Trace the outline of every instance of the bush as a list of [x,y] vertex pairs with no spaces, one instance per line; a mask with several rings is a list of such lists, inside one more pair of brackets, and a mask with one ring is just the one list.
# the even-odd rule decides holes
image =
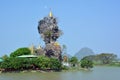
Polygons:
[[71,57],[69,61],[72,65],[72,67],[75,67],[78,62],[78,59],[76,57],[72,57],[72,59]]
[[61,64],[59,60],[54,58],[50,58],[43,56],[39,56],[41,57],[37,58],[36,65],[37,66],[41,69],[44,69],[42,70],[46,69],[50,69],[57,70],[61,69]]
[[7,70],[21,70],[28,69],[32,69],[32,65],[34,64],[36,60],[32,59],[31,60],[28,58],[17,58],[12,57],[5,59],[4,62],[1,63],[0,68]]
[[21,60],[17,58],[8,58],[3,61],[5,62],[2,62],[0,67],[4,69],[20,69],[21,65]]
[[62,65],[60,61],[59,60],[54,58],[50,58],[50,60],[49,65],[50,69],[56,70],[60,70]]
[[62,70],[69,70],[69,67],[67,66],[62,66]]
[[1,70],[2,69],[5,69],[7,71],[11,71],[12,69],[12,71],[16,70],[20,71],[21,70],[34,69],[39,68],[37,69],[48,70],[48,69],[55,70],[60,70],[61,68],[61,64],[59,60],[54,58],[50,58],[43,56],[38,57],[40,58],[25,58],[11,57],[6,58],[0,65]]
[[11,52],[10,57],[16,57],[22,55],[27,55],[31,54],[31,51],[27,48],[20,48],[18,49],[12,53]]
[[40,56],[39,59],[38,57],[35,63],[35,65],[39,67],[40,69],[44,69],[48,68],[49,62],[49,58],[44,56]]
[[83,58],[81,61],[81,67],[84,68],[88,68],[86,69],[90,68],[93,68],[93,62],[87,59]]

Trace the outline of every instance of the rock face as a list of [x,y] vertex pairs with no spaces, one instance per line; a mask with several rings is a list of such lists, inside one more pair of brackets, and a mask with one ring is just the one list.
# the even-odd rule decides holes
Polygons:
[[40,35],[44,41],[45,42],[45,46],[44,51],[45,51],[45,55],[49,57],[55,57],[59,59],[60,61],[61,59],[61,55],[62,51],[61,53],[61,47],[59,43],[55,41],[61,36],[62,33],[60,29],[59,29],[57,25],[57,21],[55,17],[54,18],[51,12],[50,13],[48,17],[44,17],[43,19],[39,21],[38,27],[38,31]]

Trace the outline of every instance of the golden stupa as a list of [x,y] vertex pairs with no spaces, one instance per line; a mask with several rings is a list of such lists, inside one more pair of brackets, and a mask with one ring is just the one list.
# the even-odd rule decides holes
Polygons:
[[50,11],[49,16],[49,17],[53,17],[52,11]]

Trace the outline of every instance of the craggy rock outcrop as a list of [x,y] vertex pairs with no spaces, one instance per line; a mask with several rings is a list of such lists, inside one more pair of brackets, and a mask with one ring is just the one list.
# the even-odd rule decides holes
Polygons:
[[43,19],[39,21],[38,27],[38,31],[40,35],[44,41],[45,42],[45,46],[44,51],[46,56],[50,57],[54,57],[59,59],[60,61],[61,59],[61,55],[62,51],[61,53],[61,47],[59,43],[57,42],[56,42],[59,37],[61,36],[62,32],[59,28],[57,24],[57,21],[55,17],[54,18],[51,12],[50,13],[48,17],[44,17]]

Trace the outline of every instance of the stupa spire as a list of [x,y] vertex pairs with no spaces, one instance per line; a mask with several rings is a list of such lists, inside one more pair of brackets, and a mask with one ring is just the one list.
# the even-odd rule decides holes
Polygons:
[[49,17],[53,17],[52,11],[50,11],[49,16]]

